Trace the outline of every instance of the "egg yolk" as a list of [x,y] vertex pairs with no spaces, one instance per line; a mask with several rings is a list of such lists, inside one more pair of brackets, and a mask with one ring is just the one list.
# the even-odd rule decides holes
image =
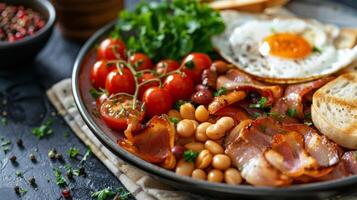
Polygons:
[[265,55],[271,55],[283,58],[292,59],[298,59],[303,58],[309,55],[312,51],[311,45],[302,37],[298,35],[289,33],[278,33],[269,36],[265,38],[263,43],[261,47],[260,48],[262,54]]

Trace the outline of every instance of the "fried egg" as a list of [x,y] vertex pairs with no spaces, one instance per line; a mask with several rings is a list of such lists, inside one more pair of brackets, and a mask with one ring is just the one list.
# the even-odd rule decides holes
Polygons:
[[[334,45],[334,40],[339,36],[339,30],[337,27],[323,24],[314,20],[305,20],[297,18],[277,18],[271,19],[270,18],[252,18],[233,27],[229,25],[230,31],[225,33],[223,37],[214,39],[217,49],[222,53],[225,58],[247,73],[269,82],[284,83],[301,82],[318,78],[334,73],[347,66],[357,58],[357,47],[350,49],[337,49]],[[222,41],[224,36],[227,41]]]

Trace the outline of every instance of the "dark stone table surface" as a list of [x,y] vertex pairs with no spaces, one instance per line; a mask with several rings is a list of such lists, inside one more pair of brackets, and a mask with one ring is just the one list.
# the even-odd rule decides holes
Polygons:
[[[51,38],[47,45],[33,62],[25,66],[23,70],[7,74],[1,73],[0,78],[0,118],[7,118],[7,124],[0,123],[0,200],[7,200],[21,199],[26,200],[50,200],[63,199],[61,192],[61,188],[56,184],[56,180],[53,169],[68,164],[77,170],[80,165],[78,160],[70,159],[66,152],[70,147],[77,147],[80,151],[79,161],[88,148],[75,136],[75,135],[60,116],[56,114],[54,108],[49,102],[45,93],[53,84],[63,79],[71,76],[74,61],[81,46],[80,44],[64,39],[56,27]],[[86,176],[75,177],[73,181],[69,181],[69,186],[73,199],[78,199],[83,200],[92,199],[90,196],[91,192],[108,187],[117,188],[123,186],[101,162],[92,154],[84,164]],[[50,136],[40,140],[35,137],[31,132],[32,128],[37,127],[49,120],[53,120],[52,126],[53,132]],[[50,160],[47,155],[49,150],[54,148],[64,156],[65,163]],[[17,185],[27,190],[27,193],[20,197],[15,194],[14,187]],[[28,180],[34,175],[37,184],[37,188],[32,187]],[[19,138],[23,140],[24,148],[19,148],[16,142]],[[29,159],[29,154],[34,154],[37,159],[36,164]],[[8,159],[13,156],[17,156],[17,164],[14,164]],[[127,5],[131,8],[136,1],[127,1]],[[16,172],[22,172],[22,177],[17,177]]]

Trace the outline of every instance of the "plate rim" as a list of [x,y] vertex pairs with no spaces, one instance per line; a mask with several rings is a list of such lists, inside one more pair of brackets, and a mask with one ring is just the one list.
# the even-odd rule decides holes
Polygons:
[[[178,175],[171,171],[145,161],[126,151],[109,138],[105,133],[93,120],[84,103],[79,85],[79,77],[82,67],[82,63],[88,52],[93,48],[100,38],[106,35],[114,28],[116,21],[113,21],[99,30],[83,45],[76,58],[72,74],[72,91],[76,106],[85,123],[88,127],[104,146],[109,149],[112,153],[120,158],[134,167],[144,171],[148,174],[163,180],[171,182],[175,182],[181,184],[190,185],[214,192],[221,192],[233,195],[243,195],[254,196],[275,195],[279,196],[283,195],[288,196],[295,196],[312,194],[318,192],[330,192],[353,184],[357,184],[357,176],[352,176],[330,181],[303,184],[299,185],[294,185],[287,187],[259,187],[248,185],[236,185],[234,186],[222,183],[211,183],[207,181],[197,180],[191,178]],[[169,185],[173,187],[172,184]]]

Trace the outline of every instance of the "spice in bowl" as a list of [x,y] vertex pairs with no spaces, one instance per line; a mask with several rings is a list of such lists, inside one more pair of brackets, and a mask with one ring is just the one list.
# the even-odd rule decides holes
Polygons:
[[22,7],[24,6],[19,6],[9,5],[5,3],[0,3],[0,42],[14,42],[22,39],[28,36],[34,35],[35,33],[45,26],[46,23],[42,16],[38,12],[31,10],[33,9]]

